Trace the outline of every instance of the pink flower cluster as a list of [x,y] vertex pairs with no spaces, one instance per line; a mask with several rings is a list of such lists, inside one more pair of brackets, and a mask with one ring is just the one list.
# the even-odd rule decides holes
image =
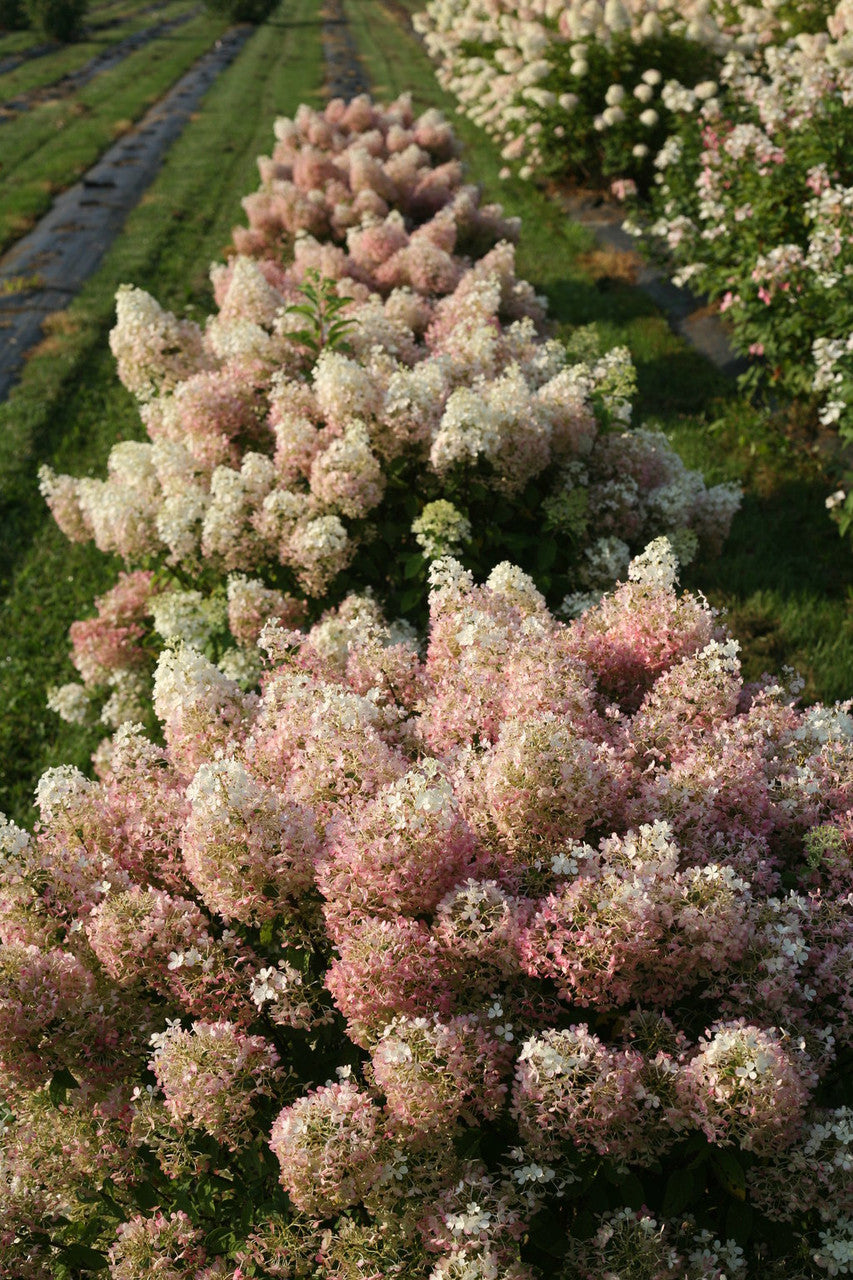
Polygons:
[[[744,685],[736,649],[703,599],[677,592],[670,544],[660,539],[631,563],[627,580],[575,622],[557,621],[526,574],[502,563],[481,587],[450,557],[433,564],[428,647],[385,623],[374,603],[351,598],[303,634],[271,620],[260,637],[269,659],[260,694],[250,694],[189,648],[162,655],[154,689],[164,748],[125,726],[98,783],[67,769],[46,774],[38,789],[42,823],[32,840],[9,823],[0,830],[0,1069],[5,1100],[27,1144],[2,1153],[0,1220],[23,1276],[34,1254],[26,1241],[76,1219],[107,1176],[126,1216],[98,1239],[114,1277],[288,1275],[352,1275],[360,1257],[377,1277],[534,1277],[541,1215],[559,1215],[574,1276],[792,1276],[801,1264],[848,1275],[851,1117],[833,1103],[853,1041],[853,917],[849,887],[853,839],[853,720],[846,705],[799,710],[780,684]],[[229,1165],[235,1177],[258,1179],[259,1149],[270,1144],[288,1201],[282,1202],[272,1173],[236,1244],[223,1248],[216,1208],[172,1211],[168,1187]],[[725,1234],[732,1195],[787,1226],[782,1243],[760,1227],[746,1252]],[[658,1208],[667,1178],[702,1169],[688,1217]],[[47,1083],[71,1077],[60,1134],[36,1120]],[[132,1192],[153,1160],[162,1169],[156,1208],[139,1215]],[[591,1187],[603,1208],[590,1233],[577,1213]],[[54,1151],[80,1132],[59,1188]],[[623,1207],[630,1180],[641,1181],[650,1209]],[[231,1194],[217,1173],[210,1195]]]

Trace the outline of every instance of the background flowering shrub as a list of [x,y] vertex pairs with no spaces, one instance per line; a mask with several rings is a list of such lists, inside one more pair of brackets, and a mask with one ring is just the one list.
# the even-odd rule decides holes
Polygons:
[[685,93],[674,131],[654,161],[660,175],[654,201],[653,234],[661,238],[679,269],[679,279],[693,282],[713,299],[729,319],[737,348],[758,358],[747,381],[768,380],[790,393],[820,402],[820,421],[850,437],[850,333],[853,323],[846,283],[851,271],[853,238],[850,151],[853,130],[853,75],[849,63],[847,36],[840,44],[824,33],[769,47],[749,56],[738,52],[728,55],[721,71],[721,95],[704,103]]
[[[481,206],[475,189],[464,186],[450,129],[434,111],[414,120],[406,98],[384,110],[359,99],[281,122],[274,159],[261,164],[265,187],[246,202],[254,227],[236,240],[245,252],[212,271],[219,309],[204,328],[176,319],[140,290],[122,289],[111,341],[123,382],[138,398],[149,442],[123,441],[112,449],[105,481],[42,472],[42,489],[63,532],[121,557],[127,569],[115,590],[97,602],[98,615],[72,627],[73,660],[84,682],[54,692],[50,704],[69,719],[86,720],[93,702],[107,726],[145,717],[149,673],[163,644],[189,641],[249,688],[258,674],[253,645],[264,622],[273,615],[294,626],[305,615],[300,601],[338,601],[348,589],[370,587],[392,612],[423,623],[427,563],[438,555],[459,552],[482,575],[511,551],[556,602],[576,611],[623,573],[632,552],[660,533],[672,536],[685,563],[697,550],[718,551],[739,501],[732,485],[707,489],[699,473],[688,471],[660,433],[629,429],[634,372],[624,347],[603,353],[594,332],[580,329],[567,345],[546,336],[544,302],[515,272],[513,247],[499,236],[518,231],[495,207]],[[336,342],[307,341],[306,311],[318,324],[316,272],[343,325]],[[457,252],[462,235],[485,250],[475,261]],[[304,288],[313,290],[314,310],[305,303]],[[294,258],[280,261],[283,243]]]
[[682,93],[715,94],[717,72],[723,55],[734,47],[747,51],[783,32],[822,22],[827,6],[753,5],[738,3],[672,3],[668,0],[538,0],[519,6],[501,0],[431,0],[414,21],[437,65],[440,82],[457,96],[464,111],[499,143],[506,161],[519,164],[522,177],[551,173],[585,183],[616,177],[647,185],[653,174],[651,162],[669,130]]
[[511,564],[498,565],[482,587],[452,558],[434,563],[427,652],[391,631],[371,602],[352,597],[303,634],[272,621],[261,635],[269,663],[260,695],[248,695],[190,646],[161,657],[154,690],[164,747],[125,725],[96,783],[68,768],[49,771],[39,783],[40,826],[32,837],[5,823],[0,881],[0,1067],[8,1116],[0,1166],[0,1274],[44,1276],[105,1260],[112,1277],[326,1276],[487,1277],[783,1277],[851,1274],[850,1079],[852,925],[850,899],[853,725],[847,705],[799,710],[780,684],[743,685],[734,643],[702,600],[675,590],[675,557],[661,539],[631,563],[627,581],[573,623],[555,620],[531,579]]
[[[619,0],[540,0],[520,7],[497,0],[432,0],[415,20],[438,67],[439,78],[473,120],[485,128],[524,176],[552,175],[575,182],[609,183],[618,199],[638,200],[642,218],[628,228],[657,246],[678,283],[689,283],[726,313],[736,351],[753,359],[743,381],[748,390],[768,385],[800,400],[821,424],[850,439],[853,386],[853,327],[847,283],[851,269],[851,76],[853,23],[848,2],[793,5],[623,3]],[[844,534],[853,528],[853,487],[848,474],[827,503]]]

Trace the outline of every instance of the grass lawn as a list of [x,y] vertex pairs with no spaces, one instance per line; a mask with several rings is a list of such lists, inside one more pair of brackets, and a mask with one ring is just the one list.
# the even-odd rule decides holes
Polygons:
[[274,117],[293,112],[300,102],[319,102],[322,70],[318,0],[290,0],[259,30],[207,95],[199,112],[170,152],[165,165],[97,272],[70,308],[54,319],[51,335],[27,365],[23,380],[0,410],[0,518],[5,532],[0,562],[0,812],[28,819],[33,786],[44,767],[65,762],[85,768],[97,738],[62,722],[44,707],[47,687],[74,677],[67,659],[67,629],[73,619],[91,613],[93,597],[111,585],[119,566],[93,548],[70,545],[54,524],[36,488],[36,469],[42,459],[75,474],[102,474],[108,451],[117,439],[142,437],[143,431],[134,401],[118,382],[106,339],[113,320],[113,295],[120,282],[132,282],[152,291],[164,305],[177,310],[213,308],[206,270],[228,243],[231,226],[243,218],[239,199],[257,185],[256,155],[270,151]]
[[660,426],[690,466],[700,468],[711,482],[733,478],[744,486],[744,503],[722,557],[691,566],[684,574],[685,585],[704,591],[713,604],[728,611],[728,620],[744,648],[745,667],[750,678],[792,664],[806,677],[805,698],[835,700],[853,696],[853,560],[824,511],[824,498],[834,485],[807,450],[791,442],[782,422],[739,396],[736,386],[677,337],[646,295],[622,280],[607,256],[596,252],[590,232],[571,223],[539,189],[516,178],[503,183],[497,175],[503,163],[489,137],[454,109],[454,100],[438,86],[430,60],[400,15],[401,2],[409,11],[422,7],[413,0],[401,0],[386,9],[380,0],[344,0],[364,65],[379,98],[411,90],[419,107],[437,105],[448,113],[465,145],[465,159],[473,178],[523,222],[517,269],[549,297],[552,315],[561,327],[596,322],[611,342],[628,344],[638,369],[639,399],[635,421]]
[[[128,13],[136,12],[142,7],[149,8],[149,4],[140,5],[139,0],[108,0],[108,3],[91,3],[88,7],[83,22],[83,30],[80,38],[82,42],[96,38],[103,29],[117,18],[121,19]],[[0,60],[14,55],[25,54],[31,50],[52,43],[30,27],[19,30],[0,31]],[[55,50],[60,51],[68,46],[53,41]]]

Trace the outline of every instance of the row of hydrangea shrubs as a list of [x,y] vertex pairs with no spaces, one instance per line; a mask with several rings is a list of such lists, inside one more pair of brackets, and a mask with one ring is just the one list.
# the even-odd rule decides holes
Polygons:
[[42,477],[60,527],[127,562],[118,583],[71,632],[81,685],[55,692],[54,706],[76,717],[107,698],[94,779],[66,765],[41,777],[35,831],[0,825],[0,1063],[5,1115],[0,1151],[0,1278],[42,1280],[106,1271],[114,1280],[610,1280],[795,1280],[853,1271],[853,1000],[853,721],[846,706],[798,708],[796,680],[743,682],[736,644],[704,599],[678,590],[678,559],[722,542],[738,498],[686,471],[663,437],[628,426],[631,385],[627,355],[599,351],[586,330],[561,344],[548,334],[544,305],[515,273],[508,222],[463,182],[452,135],[440,117],[358,99],[284,121],[228,266],[214,271],[218,310],[203,331],[125,289],[112,341],[122,379],[137,395],[151,442],[117,445],[106,480]]

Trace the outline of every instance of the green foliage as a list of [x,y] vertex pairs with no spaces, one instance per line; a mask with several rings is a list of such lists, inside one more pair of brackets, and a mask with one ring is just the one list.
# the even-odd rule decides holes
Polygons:
[[37,31],[48,38],[63,41],[71,39],[79,32],[88,4],[88,0],[24,0],[25,10],[29,24]]
[[205,6],[212,13],[225,18],[231,22],[259,24],[266,20],[276,6],[276,0],[205,0]]
[[350,350],[345,334],[355,325],[355,321],[341,314],[351,299],[338,296],[335,280],[321,276],[317,269],[311,268],[297,291],[306,301],[289,305],[284,313],[303,321],[303,327],[289,330],[292,337],[307,348],[315,358],[324,350],[336,350],[346,353]]
[[0,0],[0,30],[13,31],[22,29],[27,26],[27,17],[22,0]]
[[[673,253],[664,251],[669,263],[702,262],[693,282],[713,301],[736,299],[727,314],[734,346],[741,353],[759,354],[740,382],[747,394],[771,387],[816,406],[814,387],[815,363],[809,356],[815,339],[845,337],[853,330],[853,301],[843,282],[850,254],[842,243],[835,268],[840,283],[829,289],[818,272],[795,263],[785,271],[781,287],[759,288],[752,272],[761,256],[793,246],[806,254],[815,229],[806,208],[814,193],[809,186],[809,174],[823,165],[835,184],[847,187],[853,182],[853,111],[837,95],[827,95],[815,111],[798,118],[797,127],[786,131],[777,161],[761,165],[748,159],[734,162],[721,149],[715,169],[722,166],[722,177],[715,186],[714,201],[721,206],[714,219],[727,230],[724,236],[688,231]],[[665,180],[653,197],[652,210],[656,215],[685,217],[697,230],[705,227],[700,209],[708,194],[696,189],[705,151],[704,122],[689,114],[676,122],[680,148],[679,159],[665,170]],[[832,399],[853,402],[853,368],[848,360],[840,365],[844,382],[833,388]],[[739,109],[735,102],[717,132],[752,118],[752,108]],[[847,411],[839,427],[853,436],[853,419],[845,426]]]
[[[649,67],[660,72],[663,82],[673,78],[687,85],[717,78],[720,57],[700,42],[670,33],[636,42],[627,33],[616,35],[608,46],[592,39],[587,45],[585,75],[573,75],[571,46],[556,42],[549,54],[553,69],[541,86],[559,96],[568,93],[577,97],[577,104],[568,115],[560,105],[533,110],[533,119],[542,122],[540,138],[548,173],[599,186],[616,177],[632,177],[643,191],[650,186],[654,175],[653,158],[670,131],[671,119],[657,94],[652,104],[659,116],[658,122],[650,127],[639,120],[647,105],[635,98],[633,91]],[[621,105],[625,119],[600,132],[594,124],[602,110],[609,87],[620,84],[626,93]],[[646,145],[649,153],[642,157],[633,154],[636,145]]]

